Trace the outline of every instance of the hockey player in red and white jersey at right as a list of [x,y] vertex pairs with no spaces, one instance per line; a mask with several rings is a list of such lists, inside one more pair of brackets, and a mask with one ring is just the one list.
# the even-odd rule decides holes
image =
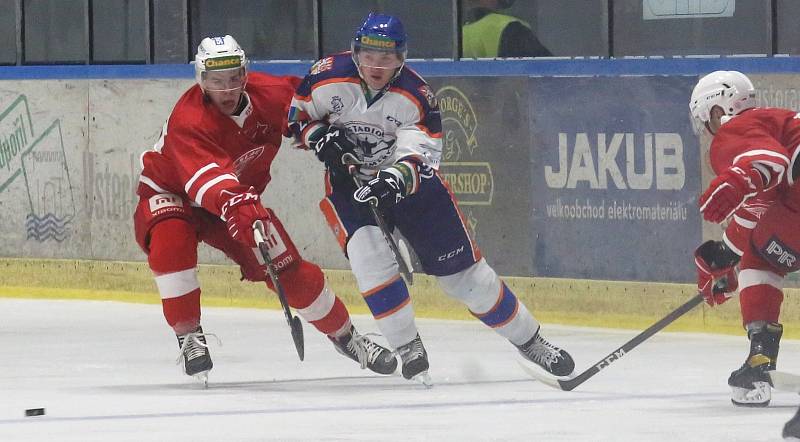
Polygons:
[[800,186],[793,185],[799,174],[800,114],[788,109],[755,107],[755,91],[752,83],[744,74],[734,71],[716,71],[701,78],[693,90],[689,107],[698,133],[706,131],[713,136],[709,153],[710,164],[716,176],[698,200],[704,220],[714,223],[729,222],[721,241],[707,241],[695,251],[695,261],[698,273],[698,287],[711,306],[723,303],[738,289],[742,321],[750,342],[750,350],[742,366],[731,373],[728,383],[732,390],[732,401],[734,405],[760,407],[767,406],[771,398],[771,382],[767,372],[775,369],[783,327],[779,322],[780,310],[783,299],[782,285],[785,275],[800,269],[800,230]]
[[174,108],[154,149],[142,155],[142,171],[137,192],[140,198],[134,217],[136,240],[145,252],[161,296],[164,316],[178,337],[185,373],[206,379],[213,365],[200,321],[200,286],[197,276],[197,247],[200,240],[220,250],[239,265],[244,279],[265,282],[273,289],[257,251],[252,226],[255,221],[262,221],[267,230],[267,242],[288,302],[302,317],[330,339],[339,352],[378,373],[389,374],[397,368],[396,357],[354,330],[345,306],[326,284],[320,267],[302,258],[276,214],[262,205],[260,196],[270,181],[270,167],[281,143],[288,105],[300,78],[274,76],[262,73],[248,73],[246,54],[231,36],[203,38],[195,58],[196,84],[184,93]]

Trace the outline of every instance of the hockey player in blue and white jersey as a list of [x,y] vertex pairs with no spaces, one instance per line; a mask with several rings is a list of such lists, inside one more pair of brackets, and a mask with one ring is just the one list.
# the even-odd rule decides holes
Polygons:
[[[326,166],[326,197],[320,202],[320,207],[350,262],[357,284],[386,339],[401,357],[403,377],[428,383],[428,356],[416,327],[408,289],[392,253],[369,211],[368,203],[374,202],[389,226],[395,226],[414,248],[425,273],[435,276],[445,293],[465,303],[472,314],[514,344],[526,360],[560,378],[573,373],[574,362],[568,353],[545,340],[540,333],[540,325],[482,257],[470,235],[452,192],[438,171],[442,150],[440,113],[433,92],[423,79],[404,64],[406,53],[406,34],[400,20],[393,16],[371,13],[356,33],[351,50],[318,60],[296,91],[289,113],[289,128],[297,146],[312,149]],[[360,187],[356,186],[347,169],[356,160]]]

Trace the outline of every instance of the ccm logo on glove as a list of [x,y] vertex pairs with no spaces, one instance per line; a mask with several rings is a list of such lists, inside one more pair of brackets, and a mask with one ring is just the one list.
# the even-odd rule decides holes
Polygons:
[[260,202],[260,198],[251,187],[248,191],[239,194],[235,194],[224,203],[221,208],[221,219],[225,220],[228,228],[229,235],[234,239],[250,247],[256,247],[255,240],[253,235],[252,226],[256,220],[260,220],[264,223],[265,229],[269,229],[270,222],[268,213]]

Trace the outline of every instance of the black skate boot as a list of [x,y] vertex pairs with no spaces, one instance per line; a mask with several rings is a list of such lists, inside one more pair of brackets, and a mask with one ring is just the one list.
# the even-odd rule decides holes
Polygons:
[[568,377],[574,370],[574,362],[571,356],[564,350],[553,345],[543,338],[538,330],[528,342],[516,347],[525,359],[534,363],[549,374],[558,377]]
[[205,383],[207,386],[207,377],[208,373],[213,367],[213,363],[211,359],[206,340],[206,336],[216,336],[212,334],[205,334],[199,325],[195,331],[182,335],[178,335],[177,338],[180,348],[181,353],[176,362],[179,364],[182,358],[183,362],[184,370],[187,375],[194,376]]
[[752,407],[766,407],[771,399],[771,380],[767,372],[771,370],[775,370],[782,330],[782,325],[777,323],[769,323],[765,321],[756,321],[747,324],[748,334],[751,344],[749,355],[744,364],[737,370],[732,372],[728,380],[728,384],[732,389],[732,396],[731,400],[734,405]]
[[391,374],[397,369],[397,361],[393,353],[387,349],[373,342],[365,335],[360,335],[352,325],[349,333],[339,338],[328,337],[332,342],[338,352],[361,364],[361,369],[368,368],[374,372],[381,374]]
[[428,373],[429,365],[427,353],[420,338],[419,333],[411,342],[397,348],[396,352],[400,355],[402,362],[402,374],[405,379],[417,381],[428,387],[432,386],[431,378]]
[[788,421],[786,423],[783,428],[782,435],[783,439],[789,441],[800,441],[800,407],[792,418]]

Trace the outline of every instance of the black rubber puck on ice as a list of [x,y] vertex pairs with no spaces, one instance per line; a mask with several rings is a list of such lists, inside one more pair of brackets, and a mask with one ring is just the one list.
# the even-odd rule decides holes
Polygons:
[[45,415],[45,409],[43,408],[35,408],[31,409],[26,409],[25,412],[25,416],[28,417],[37,416],[41,416]]

